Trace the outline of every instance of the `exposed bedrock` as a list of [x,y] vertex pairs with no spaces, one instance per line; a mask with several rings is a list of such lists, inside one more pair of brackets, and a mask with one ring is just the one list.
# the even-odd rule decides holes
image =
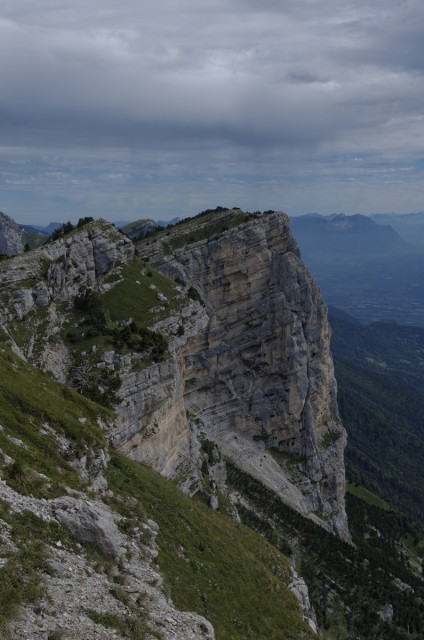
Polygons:
[[217,444],[224,456],[230,457],[244,470],[259,478],[304,514],[313,518],[343,537],[348,536],[344,502],[345,481],[343,455],[346,434],[339,420],[336,398],[336,386],[329,346],[330,334],[326,308],[317,285],[300,259],[298,249],[290,231],[288,218],[283,214],[274,214],[255,219],[211,238],[190,244],[167,255],[155,246],[152,265],[172,278],[179,278],[197,289],[204,301],[207,319],[180,344],[175,346],[173,358],[165,375],[154,375],[153,371],[141,372],[127,400],[131,402],[138,421],[136,432],[123,446],[137,458],[154,466],[168,475],[176,474],[178,466],[195,454],[193,443],[193,425],[197,424],[197,431]]

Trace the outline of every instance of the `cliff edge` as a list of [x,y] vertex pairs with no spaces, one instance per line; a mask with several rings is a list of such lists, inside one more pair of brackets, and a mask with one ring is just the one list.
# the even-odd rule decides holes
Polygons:
[[[251,217],[231,228],[232,221],[242,216],[237,210],[214,215],[212,231],[220,224],[228,229],[208,236],[207,225],[203,226],[205,238],[193,242],[193,228],[187,230],[182,226],[161,233],[156,240],[139,244],[139,251],[157,269],[172,278],[196,289],[203,302],[207,321],[179,352],[179,397],[183,396],[191,431],[217,445],[224,459],[228,457],[244,470],[259,479],[305,515],[316,519],[342,537],[348,536],[344,502],[345,481],[343,455],[346,439],[338,414],[335,381],[329,345],[330,333],[326,307],[315,282],[302,262],[286,215],[279,213]],[[143,459],[143,448],[151,448],[140,440],[133,454]],[[159,420],[155,431],[162,429]]]
[[175,479],[186,494],[205,493],[214,509],[225,494],[236,504],[237,496],[228,494],[226,480],[228,460],[275,491],[284,501],[342,538],[349,538],[344,503],[345,480],[343,459],[345,433],[338,414],[326,308],[316,284],[302,262],[285,214],[245,214],[239,210],[220,210],[185,221],[139,242],[137,258],[132,243],[104,220],[93,223],[35,251],[4,261],[0,267],[2,328],[16,352],[96,400],[112,404],[117,415],[109,435],[115,445],[131,457]]

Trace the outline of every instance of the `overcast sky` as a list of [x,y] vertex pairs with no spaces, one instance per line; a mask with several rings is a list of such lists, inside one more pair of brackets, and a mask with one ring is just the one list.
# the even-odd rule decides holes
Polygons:
[[154,0],[3,0],[0,8],[0,209],[21,223],[43,223],[88,215],[116,220],[183,217],[217,205],[241,207],[250,210],[274,208],[295,215],[311,212],[334,213],[406,212],[424,210],[424,3],[414,0]]

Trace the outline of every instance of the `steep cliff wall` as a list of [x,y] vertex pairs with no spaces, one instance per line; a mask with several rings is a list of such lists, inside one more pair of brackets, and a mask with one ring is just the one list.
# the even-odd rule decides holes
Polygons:
[[[178,396],[184,395],[184,404],[190,419],[191,432],[196,431],[199,439],[206,438],[216,443],[223,455],[232,458],[241,468],[257,477],[303,513],[316,518],[342,536],[348,535],[344,504],[345,486],[343,456],[345,433],[338,416],[335,381],[329,346],[330,333],[325,306],[317,286],[301,261],[285,215],[275,214],[255,218],[223,233],[184,246],[169,253],[169,238],[141,248],[142,256],[151,253],[153,266],[168,275],[196,287],[204,302],[209,323],[179,349],[182,357],[178,375]],[[139,443],[133,453],[142,459],[147,445]],[[156,423],[156,432],[161,430],[160,421]]]
[[[94,223],[38,250],[0,262],[0,321],[16,350],[63,381],[74,379],[75,366],[92,387],[119,375],[121,385],[116,394],[116,418],[111,438],[128,456],[148,464],[169,477],[175,477],[187,493],[194,493],[207,482],[213,507],[217,500],[217,489],[225,490],[225,457],[231,458],[240,467],[262,481],[298,510],[343,537],[348,535],[344,504],[344,459],[345,433],[338,417],[326,309],[315,283],[303,265],[285,214],[250,216],[234,210],[184,223],[141,242],[140,255],[150,262],[134,261],[134,245],[105,222]],[[167,337],[170,350],[156,361],[115,338],[135,320],[139,323]],[[91,342],[85,319],[74,314],[73,298],[88,288],[100,293],[110,322],[107,335],[95,331]],[[148,270],[149,264],[173,280],[162,282]],[[205,447],[209,453],[205,472]]]
[[[202,305],[192,300],[177,316],[173,316],[155,325],[155,329],[170,337],[170,356],[167,360],[138,371],[129,371],[121,375],[122,383],[118,395],[121,401],[116,407],[116,421],[112,436],[114,444],[122,449],[129,457],[149,465],[167,477],[173,477],[185,467],[187,479],[196,483],[200,480],[199,465],[199,443],[187,417],[187,411],[185,403],[186,373],[184,354],[187,343],[206,330],[209,319]],[[183,335],[178,331],[178,327],[184,327]]]
[[7,256],[12,256],[24,252],[24,246],[22,238],[22,229],[10,217],[1,212],[0,213],[0,255]]

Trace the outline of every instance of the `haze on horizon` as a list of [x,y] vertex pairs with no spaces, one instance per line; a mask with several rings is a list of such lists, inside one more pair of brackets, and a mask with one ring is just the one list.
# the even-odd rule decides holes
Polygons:
[[272,0],[213,0],[149,1],[121,0],[5,0],[0,9],[0,209],[21,223],[47,224],[51,220],[75,219],[88,215],[119,219],[184,217],[219,204],[252,210],[274,208],[295,215],[311,212],[370,213],[380,211],[410,212],[424,210],[424,42],[423,38],[424,6],[416,0],[288,0],[283,3]]

